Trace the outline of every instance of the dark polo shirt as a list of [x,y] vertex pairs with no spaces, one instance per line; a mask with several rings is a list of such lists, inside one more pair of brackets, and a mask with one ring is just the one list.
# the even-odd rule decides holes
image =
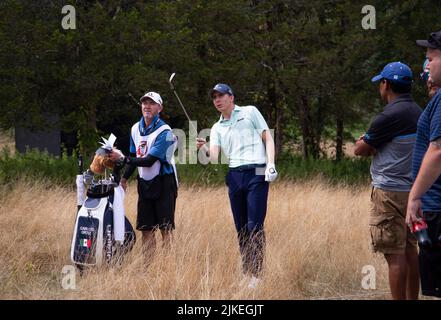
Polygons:
[[394,100],[384,107],[383,111],[375,117],[364,137],[364,140],[367,144],[376,149],[377,152],[373,159],[371,166],[372,186],[389,191],[410,191],[413,182],[412,175],[412,156],[413,148],[416,137],[417,126],[418,120],[422,112],[421,108],[416,104],[410,94],[402,94]]

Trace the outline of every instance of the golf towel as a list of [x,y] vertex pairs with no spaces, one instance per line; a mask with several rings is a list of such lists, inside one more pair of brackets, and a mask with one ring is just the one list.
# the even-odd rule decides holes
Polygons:
[[77,175],[76,177],[77,195],[77,204],[78,206],[82,206],[84,202],[85,198],[85,188],[83,180],[83,175]]
[[114,233],[115,241],[122,243],[124,242],[125,230],[125,218],[124,203],[125,193],[124,189],[120,186],[114,189],[114,200],[113,204],[114,224]]

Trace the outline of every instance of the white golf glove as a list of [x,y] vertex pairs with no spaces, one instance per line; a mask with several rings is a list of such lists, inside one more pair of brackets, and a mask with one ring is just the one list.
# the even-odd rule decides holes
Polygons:
[[273,163],[268,163],[266,167],[265,174],[265,181],[270,182],[272,182],[276,180],[278,174],[275,168],[275,164]]

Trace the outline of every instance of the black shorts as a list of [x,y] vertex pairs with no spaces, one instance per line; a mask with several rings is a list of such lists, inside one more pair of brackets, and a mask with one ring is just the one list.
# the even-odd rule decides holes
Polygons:
[[170,230],[175,228],[174,216],[177,194],[177,187],[174,174],[167,174],[169,175],[160,176],[160,191],[158,199],[147,199],[140,194],[139,181],[138,182],[138,211],[136,229],[143,231],[150,231],[158,228],[164,230],[168,229]]
[[420,272],[422,295],[429,296],[441,297],[441,239],[439,239],[441,235],[441,212],[425,212],[424,217],[428,226],[428,233],[433,245],[431,248],[426,248],[420,247],[419,256]]

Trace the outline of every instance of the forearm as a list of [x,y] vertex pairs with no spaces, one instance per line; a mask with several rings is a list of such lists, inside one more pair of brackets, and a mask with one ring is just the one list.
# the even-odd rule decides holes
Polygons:
[[265,145],[267,159],[267,163],[275,163],[275,145],[274,140],[272,136],[268,130],[265,130],[262,135],[263,140]]
[[210,146],[209,151],[207,147],[207,155],[209,159],[210,163],[215,164],[219,163],[218,162],[219,155],[220,151],[220,148],[217,146]]
[[124,179],[129,179],[130,177],[136,169],[138,167],[150,167],[159,159],[156,157],[149,155],[147,157],[143,158],[139,158],[135,157],[135,154],[131,154],[131,156],[127,157],[126,160],[126,167],[123,176]]
[[414,183],[409,195],[409,199],[413,200],[421,198],[433,184],[438,178],[441,174],[441,148],[434,146],[431,144],[428,149],[424,157],[420,168],[417,176]]
[[133,165],[127,164],[125,168],[125,171],[123,175],[123,179],[128,180],[135,170],[136,168],[137,167]]
[[268,163],[275,163],[275,145],[274,141],[271,136],[271,138],[269,139],[267,139],[266,148],[267,159]]
[[119,183],[121,179],[121,171],[124,165],[124,164],[119,162],[115,164],[112,174],[116,183]]
[[356,156],[368,157],[375,154],[375,149],[368,145],[363,139],[363,137],[360,138],[360,139],[355,142],[355,146],[354,153]]
[[151,167],[159,158],[156,157],[151,155],[147,155],[147,157],[138,158],[136,157],[127,157],[127,160],[126,160],[128,164],[137,167]]
[[359,156],[365,156],[365,154],[362,154],[361,149],[362,143],[362,139],[360,139],[355,142],[355,144],[354,155]]

